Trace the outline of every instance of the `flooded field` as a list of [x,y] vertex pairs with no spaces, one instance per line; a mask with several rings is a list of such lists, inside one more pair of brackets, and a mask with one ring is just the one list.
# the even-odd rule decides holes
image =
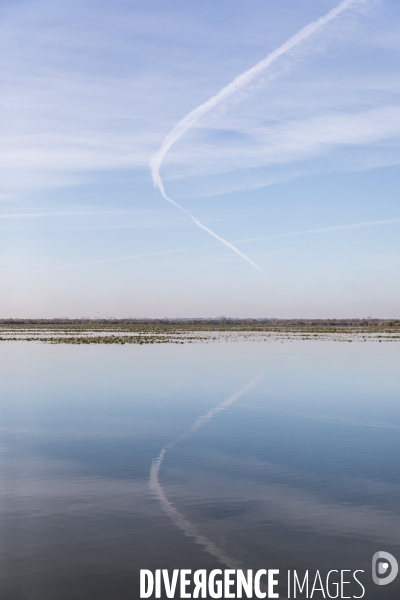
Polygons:
[[[279,594],[287,597],[286,571],[320,571],[322,578],[331,570],[358,571],[368,599],[398,599],[400,590],[398,580],[383,588],[372,583],[371,564],[373,553],[383,550],[400,558],[400,379],[398,375],[400,344],[379,342],[390,331],[317,333],[319,339],[297,339],[307,332],[247,331],[172,332],[165,336],[174,344],[40,344],[29,331],[32,341],[4,341],[0,346],[1,374],[1,440],[0,571],[2,600],[121,600],[139,598],[139,569],[280,569]],[[348,596],[361,596],[361,586],[347,585]],[[35,336],[51,340],[52,330],[35,330]],[[144,332],[117,331],[112,335],[143,336]],[[209,343],[181,344],[188,339]],[[109,331],[98,330],[95,336],[110,335]],[[13,337],[26,335],[22,327]],[[329,335],[350,343],[336,343]],[[315,592],[313,598],[323,598],[322,592]]]
[[278,341],[301,340],[346,341],[400,341],[400,320],[334,320],[330,321],[316,320],[248,320],[220,319],[210,320],[201,320],[104,320],[65,320],[23,322],[14,321],[0,321],[0,341],[34,341],[52,343],[87,344],[119,344],[178,343],[236,341]]

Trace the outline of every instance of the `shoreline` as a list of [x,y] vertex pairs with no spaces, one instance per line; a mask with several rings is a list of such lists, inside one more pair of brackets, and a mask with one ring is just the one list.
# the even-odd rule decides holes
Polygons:
[[230,320],[146,321],[78,321],[66,322],[54,321],[6,322],[3,319],[0,323],[0,342],[23,341],[58,344],[160,344],[171,343],[176,344],[199,343],[240,342],[246,341],[257,342],[312,341],[361,342],[400,342],[400,321],[342,321],[329,322],[313,321]]

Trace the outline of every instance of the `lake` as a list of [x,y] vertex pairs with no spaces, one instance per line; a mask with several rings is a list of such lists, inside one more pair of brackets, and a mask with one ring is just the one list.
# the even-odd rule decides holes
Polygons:
[[[331,570],[365,571],[359,575],[368,599],[400,598],[400,577],[385,587],[372,583],[371,558],[377,551],[388,551],[400,560],[400,343],[308,341],[237,342],[143,345],[54,345],[20,341],[0,344],[1,415],[0,600],[133,600],[139,598],[139,569],[199,569],[232,568],[281,570],[279,592],[285,597],[287,570],[325,574]],[[349,596],[361,594],[361,586],[351,583],[346,589]],[[322,591],[312,597],[323,598]]]

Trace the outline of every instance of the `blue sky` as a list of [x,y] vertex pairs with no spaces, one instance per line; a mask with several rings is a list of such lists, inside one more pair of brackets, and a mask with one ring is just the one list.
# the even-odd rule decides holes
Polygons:
[[313,21],[338,5],[330,0],[229,0],[190,2],[186,0],[70,1],[15,0],[1,3],[2,132],[0,174],[0,317],[214,316],[263,317],[400,317],[400,212],[399,205],[400,121],[399,94],[400,14],[396,0],[355,0],[344,12],[274,62],[270,67],[197,121],[167,152],[160,172],[167,195],[260,267],[260,271],[195,225],[188,215],[168,203],[154,186],[149,163],[169,133],[182,118]]

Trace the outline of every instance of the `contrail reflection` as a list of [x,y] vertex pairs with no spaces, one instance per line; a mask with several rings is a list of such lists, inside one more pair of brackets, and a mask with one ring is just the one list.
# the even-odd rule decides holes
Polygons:
[[213,418],[218,413],[226,409],[238,399],[250,391],[262,377],[258,376],[252,380],[246,385],[223,402],[198,419],[187,432],[175,440],[163,447],[159,455],[153,462],[150,473],[149,486],[151,490],[157,498],[163,510],[176,526],[187,536],[193,539],[195,543],[203,547],[204,550],[217,559],[220,563],[224,564],[229,568],[235,569],[240,568],[239,562],[228,555],[211,540],[199,532],[195,525],[179,512],[166,496],[159,480],[159,473],[166,454],[169,450]]

